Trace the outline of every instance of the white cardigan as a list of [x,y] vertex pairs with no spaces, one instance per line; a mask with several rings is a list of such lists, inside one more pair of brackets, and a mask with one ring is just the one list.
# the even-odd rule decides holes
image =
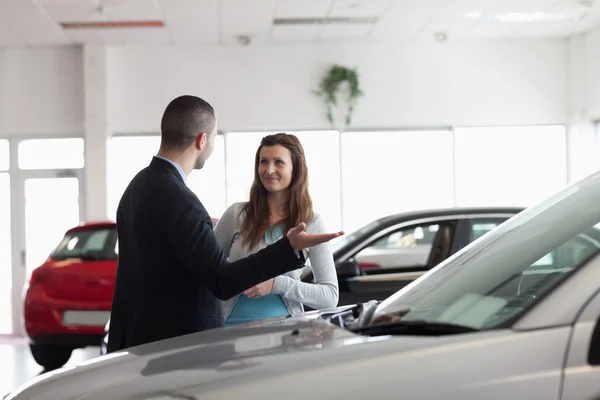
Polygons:
[[[302,269],[298,269],[279,276],[275,278],[272,294],[280,294],[291,316],[302,312],[304,304],[314,309],[336,307],[339,299],[339,289],[332,251],[330,243],[326,242],[308,249],[306,254],[315,278],[315,283],[309,283],[301,282]],[[242,244],[243,239],[240,233],[243,217],[240,213],[245,203],[233,203],[218,221],[214,230],[219,244],[227,258],[232,262],[245,257],[263,248],[267,245],[263,237],[257,248],[250,252]],[[307,223],[307,233],[328,233],[321,217],[315,213],[313,220]],[[224,320],[228,317],[236,304],[239,294],[223,302],[223,314]]]

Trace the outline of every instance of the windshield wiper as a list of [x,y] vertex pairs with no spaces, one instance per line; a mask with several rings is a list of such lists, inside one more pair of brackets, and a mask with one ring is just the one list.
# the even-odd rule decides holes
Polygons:
[[388,335],[404,335],[433,336],[465,333],[476,332],[478,329],[466,326],[449,323],[433,322],[422,320],[408,320],[404,321],[399,321],[389,324],[372,325],[357,328],[352,330],[353,332],[371,336]]

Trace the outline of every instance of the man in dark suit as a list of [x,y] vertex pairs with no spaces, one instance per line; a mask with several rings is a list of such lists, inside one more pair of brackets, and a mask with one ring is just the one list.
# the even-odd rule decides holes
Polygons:
[[221,326],[223,321],[219,299],[227,299],[255,285],[292,270],[303,267],[304,261],[301,250],[335,238],[342,233],[310,235],[305,232],[306,225],[302,223],[288,232],[287,237],[244,259],[231,263],[226,260],[214,236],[211,218],[197,197],[186,185],[186,178],[193,169],[201,169],[213,150],[217,127],[214,110],[206,101],[193,96],[182,96],[175,99],[167,106],[161,121],[161,144],[158,155],[153,158],[150,165],[136,175],[125,190],[117,209],[117,227],[119,242],[119,261],[109,329],[108,352]]

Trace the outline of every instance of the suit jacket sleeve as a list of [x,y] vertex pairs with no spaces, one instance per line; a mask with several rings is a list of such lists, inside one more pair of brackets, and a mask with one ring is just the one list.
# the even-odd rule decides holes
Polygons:
[[218,221],[214,229],[215,235],[218,243],[224,253],[225,258],[229,258],[230,254],[231,246],[236,227],[236,217],[235,212],[237,203],[230,206],[224,213]]
[[245,258],[229,263],[216,238],[209,215],[193,193],[172,191],[178,194],[177,198],[169,196],[164,196],[164,200],[158,200],[156,204],[157,223],[179,259],[196,277],[203,286],[214,293],[216,297],[222,300],[226,300],[253,286],[287,272],[304,266],[304,258],[297,255],[286,237],[267,247]]

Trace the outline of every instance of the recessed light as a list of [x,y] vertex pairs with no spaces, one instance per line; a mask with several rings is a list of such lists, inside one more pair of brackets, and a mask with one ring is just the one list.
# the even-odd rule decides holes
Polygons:
[[465,17],[471,19],[477,19],[481,17],[482,16],[482,12],[478,11],[472,11],[464,14]]
[[510,12],[508,13],[498,14],[494,16],[494,19],[501,22],[540,22],[563,21],[572,20],[576,18],[575,16],[556,13],[535,12],[527,13]]

